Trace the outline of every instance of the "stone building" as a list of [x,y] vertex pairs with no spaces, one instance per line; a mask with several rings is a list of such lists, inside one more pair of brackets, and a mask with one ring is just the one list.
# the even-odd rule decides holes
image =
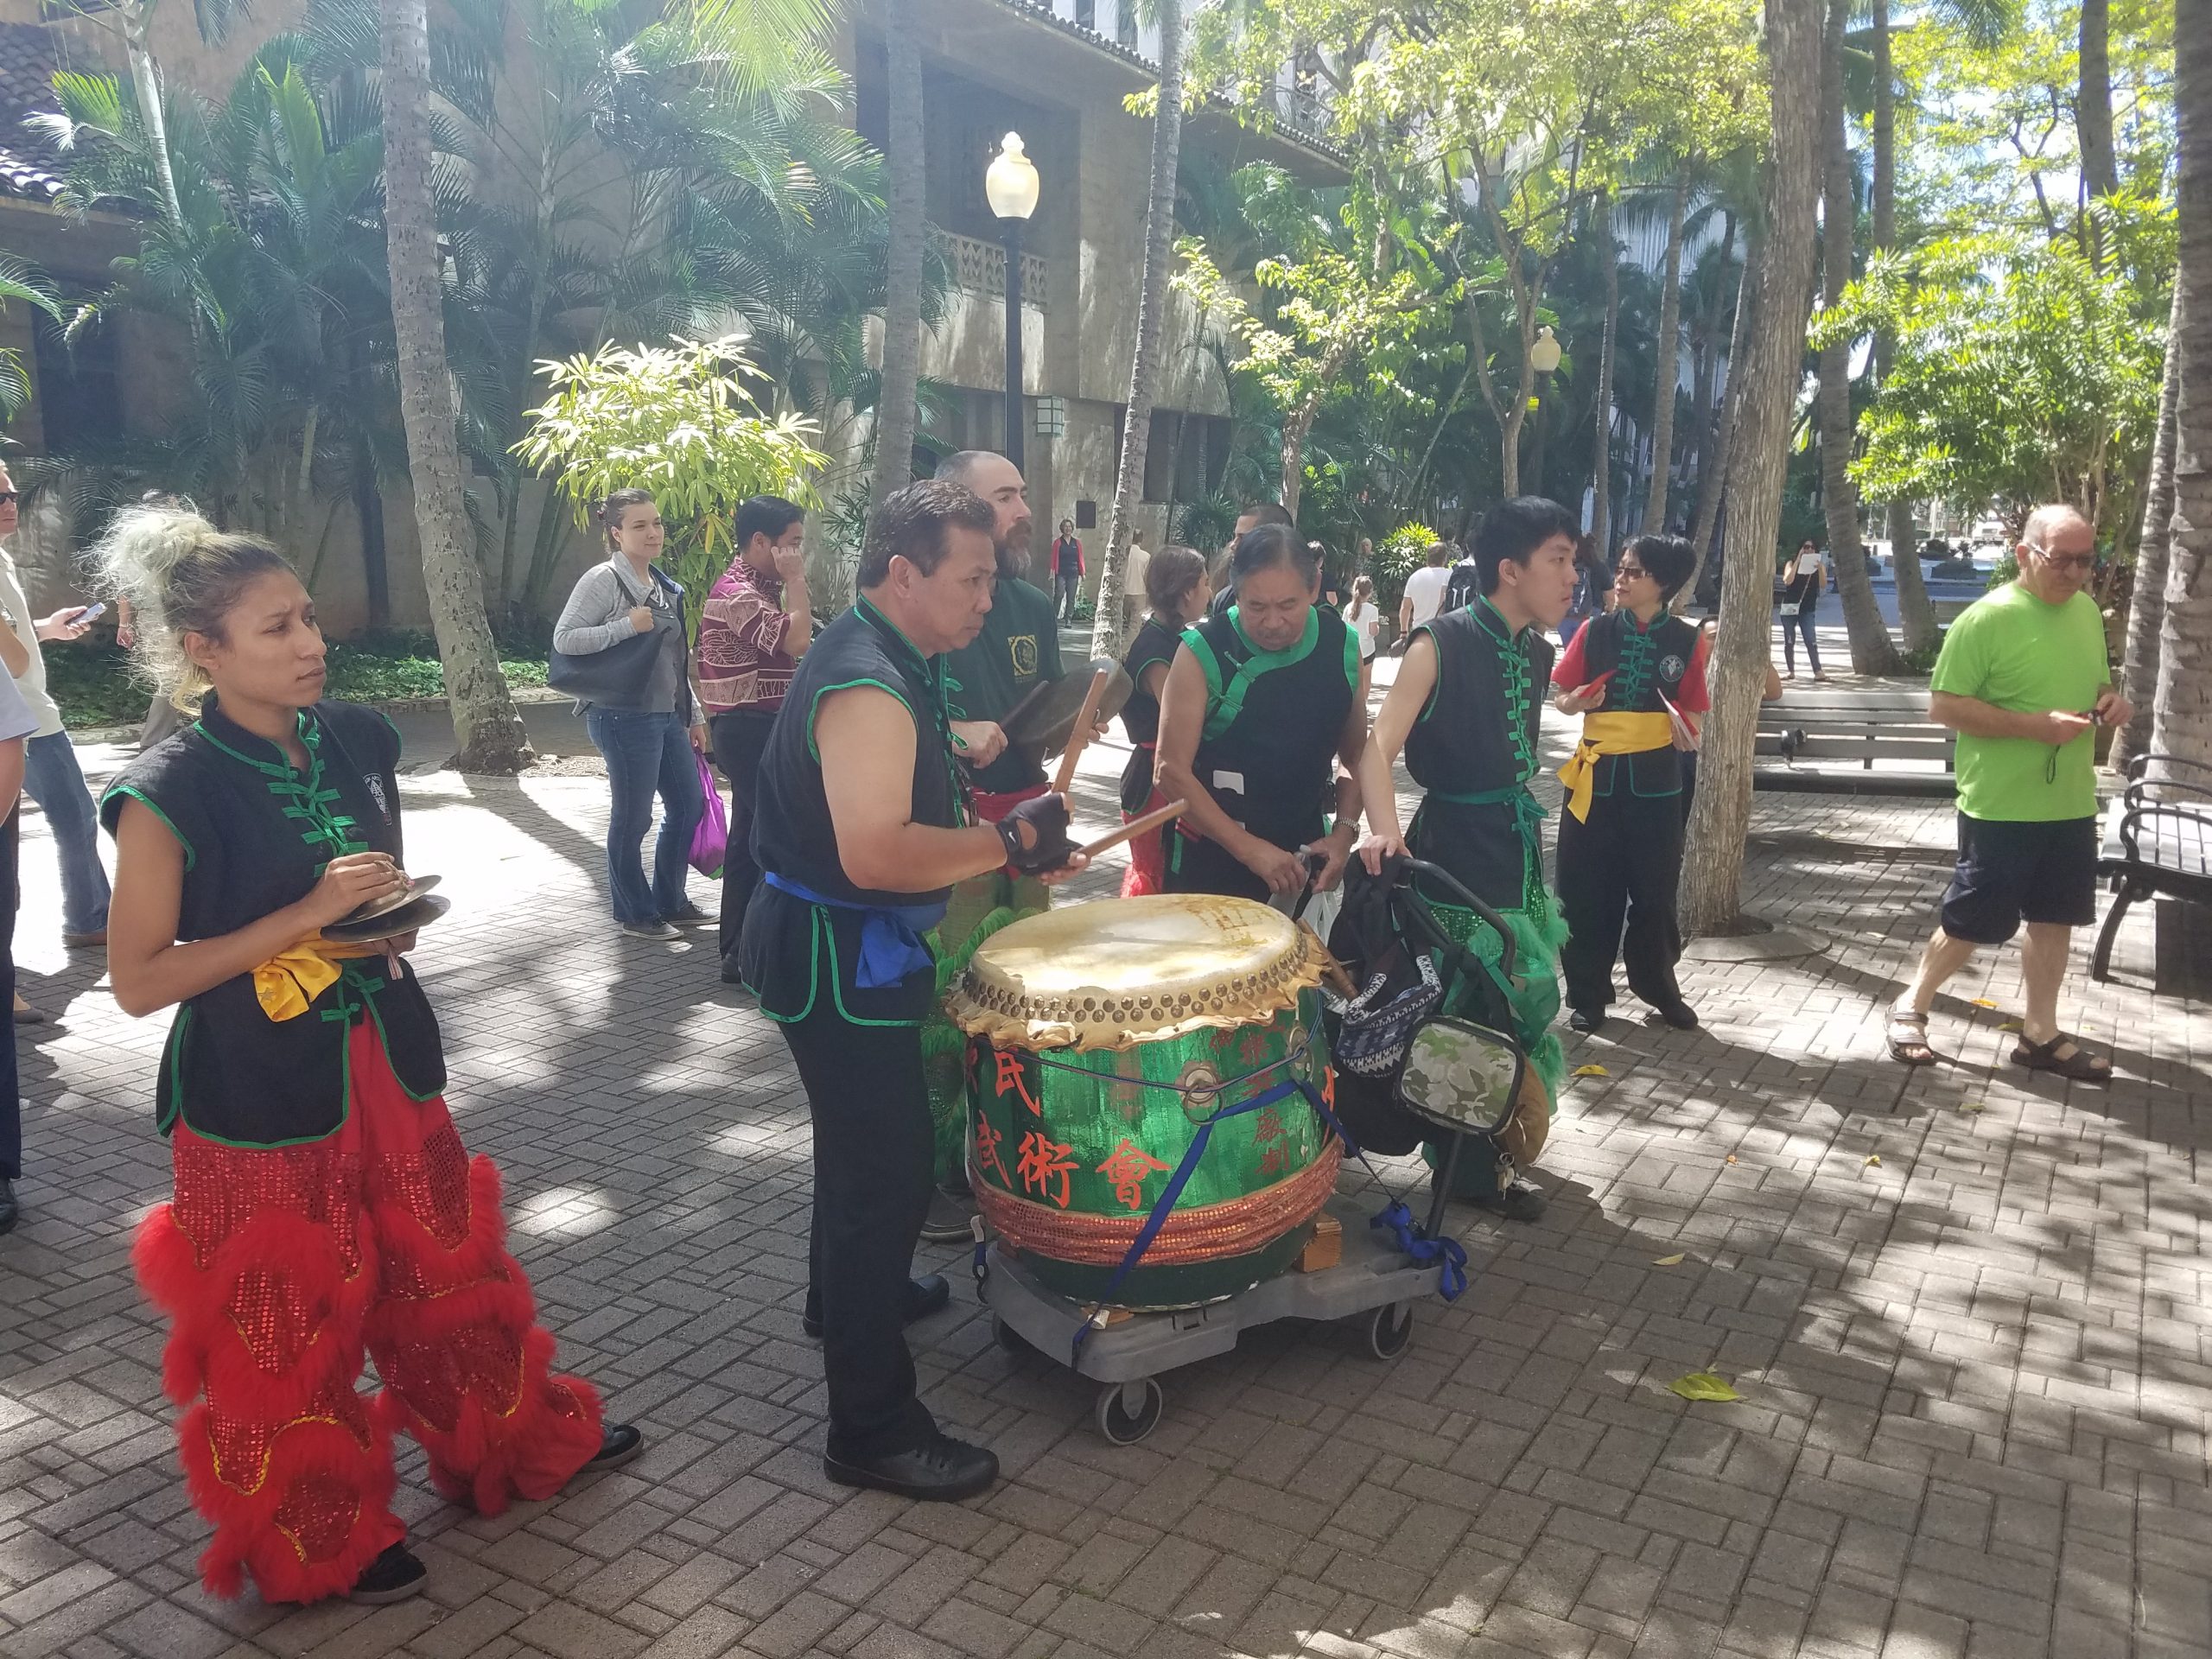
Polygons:
[[[929,394],[915,460],[918,470],[957,448],[1000,448],[1003,437],[1004,259],[982,181],[1005,132],[1020,132],[1040,173],[1039,207],[1025,232],[1023,322],[1026,459],[1041,543],[1061,518],[1076,519],[1092,550],[1101,549],[1111,502],[1136,316],[1152,124],[1124,103],[1156,84],[1155,36],[1138,23],[1134,0],[890,0],[887,6],[855,6],[836,48],[851,83],[849,118],[879,148],[888,143],[881,15],[918,32],[924,62],[928,208],[952,279],[941,325],[925,337],[921,369]],[[137,237],[128,219],[100,212],[80,217],[58,208],[59,163],[22,120],[54,105],[50,82],[56,69],[127,73],[116,16],[92,0],[73,16],[42,0],[0,0],[0,251],[39,268],[72,295],[95,293]],[[158,437],[194,393],[182,344],[161,324],[119,312],[66,350],[54,325],[19,303],[0,314],[0,346],[15,348],[29,367],[34,397],[6,433],[9,457],[79,454],[118,437]],[[1167,324],[1163,381],[1153,423],[1141,526],[1159,543],[1170,503],[1217,488],[1228,451],[1226,387],[1192,308],[1177,296]],[[302,0],[263,0],[219,47],[201,41],[188,6],[153,11],[152,50],[169,83],[219,96],[260,41],[297,22]],[[1185,153],[1224,167],[1268,160],[1316,182],[1341,178],[1340,161],[1300,130],[1313,129],[1286,74],[1281,124],[1267,133],[1238,128],[1223,106],[1205,102],[1185,122]],[[336,632],[359,626],[369,609],[359,503],[318,500],[293,554],[315,569],[317,601]],[[410,504],[397,486],[381,501],[382,563],[393,625],[428,623]],[[28,572],[56,602],[70,583],[66,515],[52,505],[29,518],[16,545]],[[864,486],[865,422],[839,423],[827,494]],[[591,538],[575,534],[549,598],[556,609],[574,571],[597,555]],[[534,538],[541,498],[525,493],[518,533]]]

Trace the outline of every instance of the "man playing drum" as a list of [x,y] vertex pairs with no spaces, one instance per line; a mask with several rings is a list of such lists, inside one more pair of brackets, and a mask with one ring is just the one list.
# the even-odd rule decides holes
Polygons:
[[902,1325],[946,1305],[950,1289],[940,1276],[910,1281],[909,1267],[932,1188],[932,1128],[918,1029],[937,1002],[935,963],[921,937],[940,921],[953,884],[1008,865],[1052,883],[1083,868],[1066,837],[1066,799],[1054,793],[1014,806],[997,826],[976,822],[958,765],[945,699],[944,654],[975,639],[993,604],[993,509],[965,487],[942,480],[913,485],[888,497],[872,522],[857,575],[861,594],[803,658],[760,766],[754,837],[764,881],[748,909],[740,950],[745,983],[782,1027],[808,1096],[813,1128],[815,1190],[805,1328],[823,1338],[830,1422],[823,1466],[830,1480],[925,1499],[958,1500],[985,1489],[997,1475],[993,1454],[942,1434],[919,1399]]
[[[1554,653],[1544,632],[1563,619],[1574,592],[1577,524],[1567,509],[1541,498],[1517,497],[1495,506],[1478,524],[1473,544],[1483,593],[1471,605],[1442,613],[1415,629],[1364,752],[1360,792],[1371,832],[1359,850],[1369,871],[1379,874],[1385,857],[1411,855],[1442,868],[1505,918],[1516,936],[1517,974],[1510,993],[1520,1040],[1548,1099],[1529,1104],[1488,1147],[1470,1143],[1459,1160],[1454,1192],[1518,1220],[1535,1220],[1545,1208],[1541,1191],[1515,1172],[1539,1149],[1565,1069],[1560,1043],[1549,1028],[1560,1006],[1555,963],[1565,931],[1543,880],[1538,826],[1544,813],[1527,788],[1537,770],[1537,731]],[[1482,959],[1498,961],[1502,948],[1470,911],[1423,891],[1437,918]],[[1402,748],[1413,777],[1427,791],[1408,833],[1401,830],[1391,769]]]
[[[1186,631],[1161,691],[1157,777],[1163,795],[1188,802],[1170,840],[1166,884],[1169,892],[1211,893],[1266,901],[1332,888],[1340,878],[1360,821],[1357,765],[1367,743],[1367,672],[1355,638],[1336,611],[1316,604],[1320,568],[1307,543],[1287,525],[1263,524],[1239,537],[1230,563],[1237,603]],[[1333,804],[1333,828],[1324,819]]]

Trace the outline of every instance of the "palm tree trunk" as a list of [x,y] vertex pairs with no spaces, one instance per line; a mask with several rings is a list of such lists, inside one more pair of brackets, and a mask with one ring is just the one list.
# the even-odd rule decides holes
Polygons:
[[2175,335],[2180,357],[2176,407],[2173,512],[2152,744],[2156,751],[2212,765],[2212,0],[2177,0],[2175,12],[2178,249],[2176,283],[2183,293],[2182,325]]
[[[1823,511],[1855,671],[1862,675],[1895,674],[1904,666],[1878,612],[1860,538],[1858,493],[1848,474],[1854,431],[1848,378],[1850,342],[1840,340],[1820,352],[1817,410]],[[1825,189],[1822,218],[1823,301],[1829,308],[1839,304],[1852,279],[1854,210],[1843,92],[1844,29],[1851,0],[1831,0],[1824,47],[1820,111],[1823,125]]]
[[2116,192],[2118,184],[2113,132],[2108,46],[2109,0],[2082,0],[2079,34],[2079,66],[2076,116],[2082,182],[2091,200]]
[[[1709,475],[1713,470],[1713,402],[1720,353],[1717,333],[1726,299],[1725,280],[1713,282],[1707,296],[1695,331],[1697,339],[1693,379],[1692,421],[1684,457],[1686,483],[1693,482],[1700,510],[1708,493]],[[1724,279],[1726,264],[1733,256],[1737,229],[1736,214],[1732,210],[1724,214],[1723,233],[1715,253]]]
[[2161,658],[2161,639],[2175,499],[2175,457],[2177,410],[2184,318],[2183,284],[2176,281],[2156,434],[2145,495],[2123,659],[2123,692],[2136,710],[2133,720],[2117,734],[2108,761],[2113,769],[2123,774],[2131,760],[2149,749]]
[[1683,925],[1690,934],[1720,934],[1741,928],[1740,886],[1751,802],[1751,766],[1772,620],[1771,579],[1791,415],[1800,378],[1813,276],[1815,207],[1821,157],[1821,0],[1765,0],[1765,44],[1771,84],[1771,137],[1765,188],[1767,235],[1745,272],[1758,271],[1754,321],[1734,366],[1731,401],[1738,407],[1729,445],[1730,547],[1712,677],[1714,706],[1703,731],[1700,774],[1682,881]]
[[401,410],[407,442],[425,583],[459,747],[454,763],[464,772],[513,772],[530,763],[531,752],[501,670],[485,609],[482,575],[476,564],[463,505],[454,399],[445,349],[442,283],[431,180],[429,52],[425,0],[382,0],[380,25],[385,162],[386,236]]
[[[1872,232],[1876,251],[1895,249],[1895,89],[1888,0],[1872,0],[1872,24],[1875,94],[1873,121]],[[1915,539],[1910,504],[1899,499],[1887,505],[1885,531],[1891,544],[1904,648],[1916,657],[1934,652],[1940,645],[1941,631],[1927,592]],[[1895,333],[1885,327],[1876,335],[1874,368],[1878,383],[1886,380],[1895,359]]]
[[1092,657],[1121,658],[1126,562],[1135,512],[1141,499],[1151,422],[1160,377],[1164,315],[1173,261],[1173,243],[1183,99],[1183,35],[1181,0],[1160,0],[1154,10],[1160,34],[1160,78],[1153,135],[1151,174],[1145,224],[1145,250],[1124,430],[1108,541],[1096,600]]
[[1600,192],[1595,208],[1594,239],[1605,270],[1605,314],[1594,419],[1594,493],[1592,536],[1600,556],[1610,561],[1611,556],[1611,436],[1614,383],[1620,312],[1618,253],[1612,230],[1611,192]]
[[912,26],[887,16],[883,33],[887,54],[888,245],[882,363],[875,421],[875,454],[869,499],[876,505],[912,480],[919,365],[922,276],[925,232],[925,138],[923,79],[918,41]]
[[1719,417],[1713,444],[1714,462],[1709,484],[1701,479],[1697,513],[1690,537],[1697,554],[1697,566],[1688,588],[1694,592],[1713,551],[1719,516],[1730,486],[1732,435],[1741,402],[1739,373],[1746,359],[1751,321],[1758,289],[1764,241],[1756,232],[1748,238],[1737,295],[1726,361],[1726,375],[1718,390]]
[[1678,174],[1675,188],[1662,280],[1661,307],[1655,346],[1655,383],[1652,435],[1652,473],[1641,525],[1643,534],[1662,532],[1667,522],[1675,419],[1679,379],[1681,273],[1684,224],[1690,187],[1687,163]]
[[173,225],[182,230],[181,200],[175,180],[160,79],[150,47],[151,0],[134,0],[122,10],[122,24],[132,79],[165,207]]

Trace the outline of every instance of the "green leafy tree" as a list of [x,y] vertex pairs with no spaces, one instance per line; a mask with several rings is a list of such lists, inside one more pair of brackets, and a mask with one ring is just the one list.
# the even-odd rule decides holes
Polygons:
[[582,525],[594,503],[624,486],[648,489],[673,531],[673,563],[692,620],[733,553],[732,529],[738,507],[747,497],[767,492],[812,506],[818,499],[814,481],[829,459],[810,442],[817,429],[811,418],[794,413],[765,414],[752,388],[759,379],[739,338],[705,342],[678,340],[664,346],[613,346],[539,365],[551,390],[547,402],[529,412],[527,431],[515,451],[523,464],[551,478]]

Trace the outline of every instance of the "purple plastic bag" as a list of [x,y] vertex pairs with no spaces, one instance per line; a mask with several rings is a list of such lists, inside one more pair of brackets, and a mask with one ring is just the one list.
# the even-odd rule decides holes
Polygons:
[[702,874],[710,878],[719,877],[724,862],[728,842],[728,822],[726,810],[715,778],[705,755],[694,753],[704,798],[704,810],[693,836],[689,856],[691,866]]

